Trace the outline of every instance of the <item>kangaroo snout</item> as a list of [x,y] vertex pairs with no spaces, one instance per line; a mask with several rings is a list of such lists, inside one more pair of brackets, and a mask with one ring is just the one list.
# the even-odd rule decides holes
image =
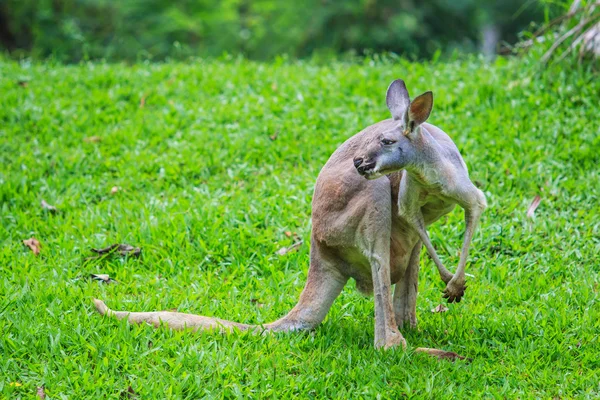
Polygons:
[[359,157],[358,157],[353,160],[354,165],[357,170],[358,173],[363,176],[375,167],[376,163],[374,162],[365,162],[363,158]]

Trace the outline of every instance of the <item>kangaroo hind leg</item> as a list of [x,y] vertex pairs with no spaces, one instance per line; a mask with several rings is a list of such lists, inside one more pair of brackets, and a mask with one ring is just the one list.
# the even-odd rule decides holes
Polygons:
[[375,312],[375,347],[387,349],[401,345],[405,348],[406,342],[396,325],[392,302],[391,283],[390,251],[392,218],[390,184],[385,181],[374,181],[367,192],[369,204],[359,226],[360,233],[357,237],[357,245],[366,257],[370,265],[373,288]]
[[411,253],[407,269],[400,281],[396,283],[394,293],[394,310],[396,322],[400,328],[407,326],[411,328],[416,328],[417,324],[416,311],[416,303],[418,292],[418,280],[420,255],[422,244],[420,240],[414,247]]
[[173,329],[185,329],[200,330],[215,329],[222,332],[228,332],[234,329],[261,331],[291,331],[314,328],[324,319],[332,304],[343,288],[348,279],[340,272],[336,263],[323,257],[316,242],[311,249],[311,263],[308,274],[308,280],[297,305],[284,317],[272,323],[261,325],[249,325],[216,318],[184,313],[160,311],[146,312],[114,311],[110,309],[100,300],[94,299],[95,307],[100,314],[119,319],[128,319],[129,323],[140,324],[145,323],[157,327],[164,323]]
[[284,317],[272,323],[265,325],[266,330],[277,331],[290,331],[308,329],[313,329],[321,323],[348,280],[339,270],[339,265],[341,261],[329,256],[321,249],[320,244],[313,238],[311,245],[311,260],[306,284],[295,307]]

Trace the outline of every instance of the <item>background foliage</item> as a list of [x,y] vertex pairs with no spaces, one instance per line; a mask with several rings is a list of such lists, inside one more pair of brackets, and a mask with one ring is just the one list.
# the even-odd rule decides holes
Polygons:
[[499,33],[499,39],[514,43],[518,34],[533,21],[542,21],[544,9],[537,0],[346,0],[342,1],[326,0],[287,1],[283,0],[127,0],[123,1],[101,0],[1,0],[0,5],[0,44],[15,56],[30,55],[42,58],[53,56],[64,61],[101,58],[112,60],[182,58],[190,55],[219,56],[225,53],[241,53],[251,58],[265,59],[284,53],[297,57],[304,57],[318,52],[335,53],[351,51],[387,51],[419,57],[429,57],[441,48],[447,53],[456,48],[467,52],[480,49],[483,32],[490,27]]

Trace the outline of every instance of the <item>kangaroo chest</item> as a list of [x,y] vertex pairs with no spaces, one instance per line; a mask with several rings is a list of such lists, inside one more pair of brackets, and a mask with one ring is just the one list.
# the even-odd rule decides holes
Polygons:
[[438,219],[452,211],[456,205],[453,201],[444,197],[431,195],[433,196],[427,196],[422,204],[420,204],[421,212],[423,216],[426,226],[427,226],[437,221]]
[[[392,189],[392,225],[390,247],[390,270],[392,283],[399,281],[403,276],[408,266],[410,260],[411,252],[419,240],[419,236],[400,215],[398,201],[403,199],[398,196],[400,184],[402,177],[401,172],[390,178]],[[424,220],[426,226],[430,225],[454,209],[455,203],[450,199],[445,196],[436,188],[426,188],[413,186],[408,188],[411,192],[412,200],[416,200]]]

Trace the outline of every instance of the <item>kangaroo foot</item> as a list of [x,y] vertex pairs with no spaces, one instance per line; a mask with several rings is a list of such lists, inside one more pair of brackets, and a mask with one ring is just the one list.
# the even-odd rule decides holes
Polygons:
[[384,337],[380,338],[376,337],[375,340],[375,347],[378,349],[382,349],[386,350],[390,349],[395,348],[401,345],[403,349],[406,349],[407,345],[406,341],[403,337],[401,333],[396,329],[387,329]]

